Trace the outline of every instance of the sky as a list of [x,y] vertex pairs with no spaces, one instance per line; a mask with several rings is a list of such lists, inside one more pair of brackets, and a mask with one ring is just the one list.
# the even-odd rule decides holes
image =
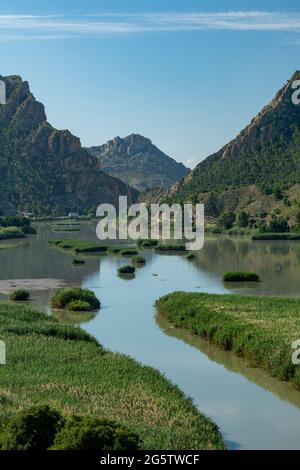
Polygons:
[[191,167],[219,149],[238,134],[285,83],[300,66],[300,0],[271,1],[171,0],[55,0],[48,2],[37,0],[0,0],[0,75],[20,75],[29,82],[34,96],[45,105],[48,120],[55,127],[69,130],[80,138],[83,146],[100,145],[117,135],[123,137],[131,133],[139,133],[151,139],[153,143],[167,154]]

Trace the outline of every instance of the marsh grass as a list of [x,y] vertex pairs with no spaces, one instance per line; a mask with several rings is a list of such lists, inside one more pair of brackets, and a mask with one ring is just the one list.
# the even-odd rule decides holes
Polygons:
[[135,267],[128,265],[124,265],[118,268],[118,274],[121,275],[134,275],[135,273]]
[[140,256],[133,256],[132,259],[132,264],[137,267],[144,266],[146,263],[146,259],[144,257]]
[[1,227],[0,230],[0,240],[4,240],[18,238],[25,238],[26,236],[22,230],[18,227]]
[[293,233],[289,232],[291,233],[267,233],[257,234],[252,236],[252,240],[256,241],[263,240],[300,240],[300,233]]
[[120,255],[124,257],[131,257],[137,255],[138,255],[138,251],[134,248],[125,248],[120,251]]
[[141,248],[153,248],[158,245],[158,240],[146,239],[141,239],[137,240],[137,246]]
[[298,387],[300,387],[300,369],[292,363],[292,342],[300,337],[300,300],[283,298],[241,296],[237,295],[216,295],[199,293],[175,292],[159,299],[156,304],[159,313],[171,323],[177,327],[185,328],[192,333],[206,338],[215,343],[226,350],[231,350],[249,360],[252,365],[259,366],[268,370],[272,375],[284,380],[290,380]]
[[155,252],[159,253],[164,252],[174,252],[181,253],[186,251],[185,245],[179,244],[158,244],[155,248]]
[[68,287],[59,289],[51,298],[51,303],[52,307],[60,309],[88,311],[95,310],[99,309],[101,305],[100,302],[93,292],[87,289],[82,288],[78,287]]
[[74,414],[84,415],[117,421],[139,435],[143,442],[143,449],[221,449],[225,446],[216,426],[199,412],[189,399],[185,398],[181,391],[162,376],[158,371],[140,364],[126,356],[104,350],[95,339],[79,328],[62,324],[54,318],[32,310],[24,306],[0,303],[0,338],[5,341],[7,352],[7,365],[0,367],[1,397],[0,418],[2,422],[16,412],[34,405],[48,404],[67,416]]
[[13,301],[24,301],[29,300],[30,296],[30,292],[25,289],[21,288],[20,289],[16,289],[9,292],[9,299]]
[[223,281],[226,282],[260,282],[260,279],[258,274],[251,272],[228,272],[223,274]]

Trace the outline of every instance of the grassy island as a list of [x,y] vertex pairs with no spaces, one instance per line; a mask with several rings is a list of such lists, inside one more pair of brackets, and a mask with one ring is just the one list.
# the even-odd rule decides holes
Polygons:
[[159,299],[156,304],[160,314],[176,327],[181,327],[196,335],[204,337],[226,350],[230,350],[249,360],[252,365],[267,369],[272,375],[284,380],[289,380],[298,388],[300,388],[300,367],[292,363],[292,343],[300,337],[300,300],[296,299],[265,297],[256,297],[233,295],[216,295],[200,293],[175,292]]

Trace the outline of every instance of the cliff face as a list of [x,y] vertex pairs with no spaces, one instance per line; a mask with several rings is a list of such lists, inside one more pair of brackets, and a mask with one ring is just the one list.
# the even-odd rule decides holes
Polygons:
[[97,157],[100,163],[101,169],[110,175],[118,178],[140,191],[144,191],[157,187],[167,189],[178,180],[184,177],[190,171],[181,163],[179,163],[162,152],[149,139],[137,134],[132,134],[124,138],[117,137],[98,147],[92,147],[88,149],[93,156]]
[[0,106],[0,208],[5,211],[10,209],[32,211],[42,214],[49,213],[62,214],[78,209],[82,212],[96,207],[102,202],[117,204],[119,195],[127,195],[130,202],[136,202],[139,193],[122,182],[101,171],[99,161],[81,146],[79,139],[71,134],[68,130],[56,130],[47,122],[44,106],[36,100],[30,91],[28,83],[17,76],[0,77],[6,83],[6,104]]
[[293,104],[292,97],[294,90],[292,86],[293,80],[300,80],[300,72],[296,72],[270,103],[266,106],[262,110],[240,134],[216,153],[210,156],[199,164],[180,184],[170,190],[170,197],[181,200],[186,200],[192,197],[196,198],[202,193],[213,191],[221,192],[226,190],[255,184],[271,192],[279,186],[290,187],[294,184],[300,182],[300,105]]

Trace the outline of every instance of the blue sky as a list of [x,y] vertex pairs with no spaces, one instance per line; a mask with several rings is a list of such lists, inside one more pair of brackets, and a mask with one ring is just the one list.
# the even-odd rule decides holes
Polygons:
[[46,2],[38,0],[0,0],[0,75],[18,74],[28,81],[36,98],[44,103],[49,122],[57,128],[67,128],[81,139],[83,145],[98,145],[117,135],[124,136],[134,132],[147,136],[160,148],[174,158],[192,166],[222,146],[236,135],[274,95],[296,69],[300,69],[300,1],[279,1],[112,0],[65,0]]

